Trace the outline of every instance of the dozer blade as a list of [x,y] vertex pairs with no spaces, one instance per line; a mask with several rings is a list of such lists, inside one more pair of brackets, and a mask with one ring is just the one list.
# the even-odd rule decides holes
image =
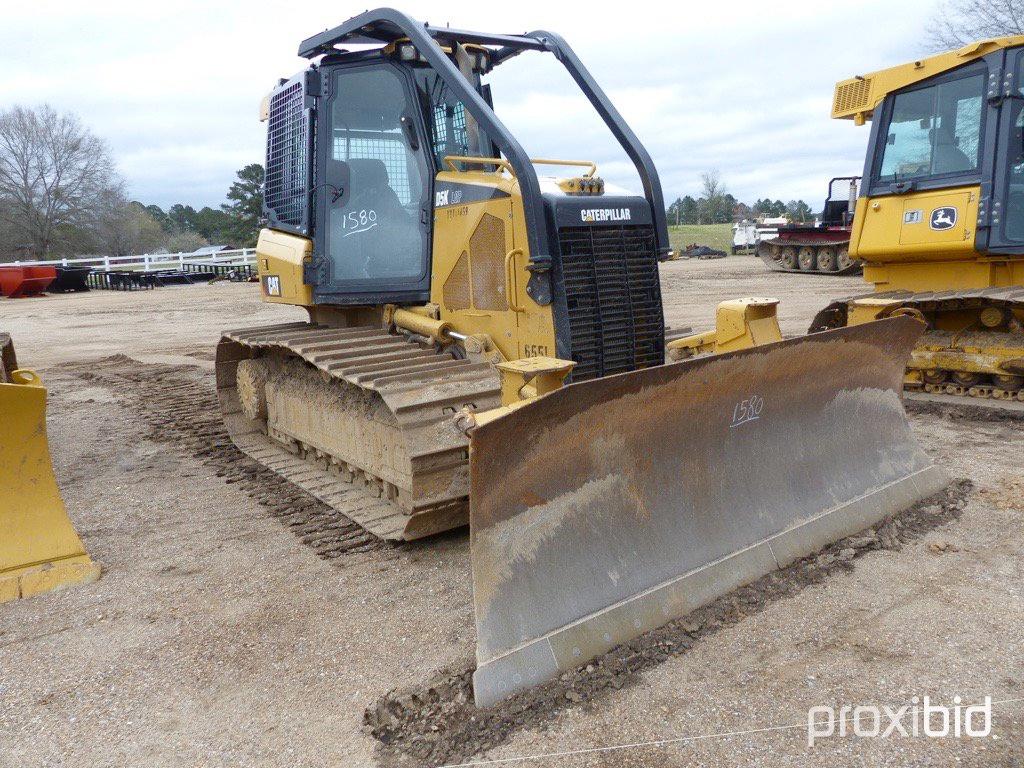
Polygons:
[[942,489],[948,481],[912,437],[901,401],[903,368],[923,326],[910,318],[897,318],[567,386],[474,430],[471,441],[471,536],[478,661],[474,682],[476,704],[485,706],[576,666],[633,637],[683,615],[729,591],[864,528]]
[[90,560],[66,513],[51,465],[46,432],[46,390],[33,372],[25,370],[13,370],[6,373],[9,384],[0,377],[0,602],[31,596],[66,584],[93,581],[99,576],[99,567]]

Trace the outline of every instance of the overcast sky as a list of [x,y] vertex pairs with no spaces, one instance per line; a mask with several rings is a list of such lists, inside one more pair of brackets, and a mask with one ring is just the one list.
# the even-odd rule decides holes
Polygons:
[[[668,200],[699,192],[701,172],[717,168],[728,190],[746,202],[765,195],[786,200],[801,198],[818,208],[828,177],[860,173],[868,129],[829,119],[833,86],[837,80],[922,56],[922,30],[937,10],[936,0],[867,0],[854,3],[802,2],[720,2],[544,2],[524,0],[506,4],[408,0],[396,6],[422,20],[464,28],[513,33],[542,28],[560,32],[571,44],[652,153]],[[178,201],[198,206],[220,204],[237,168],[263,160],[264,125],[258,122],[259,101],[278,79],[305,67],[295,53],[300,40],[364,10],[365,6],[333,2],[101,2],[43,2],[6,4],[0,35],[0,107],[48,102],[59,110],[72,110],[110,145],[133,198],[165,207]],[[533,54],[510,61],[491,76],[497,110],[532,155],[594,159],[605,179],[637,189],[630,165],[552,57]]]

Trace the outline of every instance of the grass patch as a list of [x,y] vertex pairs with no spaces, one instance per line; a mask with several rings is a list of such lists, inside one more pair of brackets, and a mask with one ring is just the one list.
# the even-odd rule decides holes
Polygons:
[[732,224],[711,224],[709,225],[689,225],[669,226],[669,236],[671,245],[674,250],[682,250],[695,243],[699,245],[705,245],[717,250],[722,250],[730,254],[732,243]]

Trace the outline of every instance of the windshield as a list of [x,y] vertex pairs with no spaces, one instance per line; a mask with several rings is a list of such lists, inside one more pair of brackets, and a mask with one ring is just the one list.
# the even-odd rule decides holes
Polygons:
[[892,114],[886,133],[886,142],[878,181],[889,182],[978,172],[983,114],[984,75],[980,73],[895,95]]

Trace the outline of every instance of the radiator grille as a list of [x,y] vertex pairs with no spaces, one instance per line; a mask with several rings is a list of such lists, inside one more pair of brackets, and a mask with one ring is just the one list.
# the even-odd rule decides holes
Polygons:
[[664,329],[654,231],[650,226],[610,226],[565,227],[558,232],[563,279],[568,311],[571,357],[577,364],[572,373],[572,381],[581,381],[658,365],[664,362]]
[[303,87],[301,82],[294,82],[271,96],[268,124],[266,173],[264,194],[266,211],[275,223],[289,225],[298,228],[306,228],[306,210],[308,197],[307,182],[307,115],[304,105]]

